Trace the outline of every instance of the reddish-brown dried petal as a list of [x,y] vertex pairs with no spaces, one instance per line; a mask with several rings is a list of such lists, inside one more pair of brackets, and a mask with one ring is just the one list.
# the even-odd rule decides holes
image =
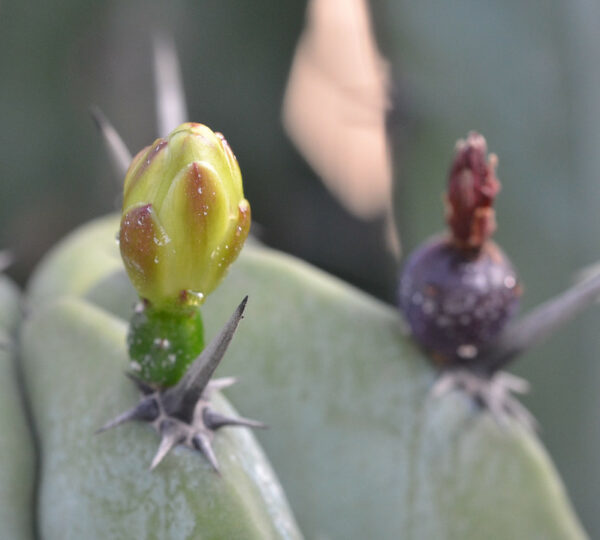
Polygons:
[[142,297],[147,297],[146,292],[150,286],[154,285],[159,271],[159,262],[162,255],[160,248],[170,241],[158,223],[151,204],[131,208],[122,218],[119,236],[119,242],[121,254],[128,273],[134,285]]
[[450,171],[448,189],[446,200],[447,208],[447,222],[450,228],[454,242],[461,247],[469,249],[479,249],[487,238],[491,236],[495,229],[495,215],[492,207],[494,200],[500,189],[500,181],[495,177],[496,158],[492,155],[488,157],[485,139],[477,133],[471,131],[466,140],[458,142],[454,159]]
[[236,259],[240,252],[249,233],[251,222],[251,210],[248,201],[244,199],[238,206],[238,220],[226,245],[227,247],[223,254],[223,262],[227,267]]
[[190,211],[189,216],[193,223],[194,231],[206,234],[207,230],[207,224],[217,204],[217,195],[215,187],[217,180],[213,178],[215,172],[199,163],[195,162],[189,167],[185,184],[185,189]]

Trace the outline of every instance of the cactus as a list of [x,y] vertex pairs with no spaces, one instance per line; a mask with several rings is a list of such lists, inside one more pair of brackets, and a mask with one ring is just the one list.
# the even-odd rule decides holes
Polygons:
[[[227,391],[236,406],[264,420],[272,428],[257,435],[280,479],[304,534],[310,538],[320,534],[333,538],[445,537],[450,538],[581,538],[585,537],[551,462],[534,435],[513,422],[503,428],[459,391],[435,401],[428,394],[436,373],[400,326],[396,310],[293,258],[253,244],[245,247],[222,287],[215,291],[204,309],[207,335],[213,335],[230,316],[229,311],[243,292],[251,297],[243,332],[234,341],[217,375],[242,377],[244,383]],[[35,275],[28,290],[28,302],[47,314],[37,329],[58,321],[48,310],[60,304],[84,304],[87,312],[98,315],[87,327],[85,340],[96,334],[95,342],[78,347],[70,371],[74,370],[86,349],[98,349],[103,338],[94,327],[100,320],[125,332],[125,321],[137,296],[118,261],[118,251],[113,239],[120,217],[114,216],[91,223],[70,236],[48,256]],[[47,328],[43,335],[75,332],[81,318],[74,313],[60,325]],[[133,388],[117,372],[118,392],[123,405],[133,399]],[[73,280],[70,272],[82,272],[81,259],[94,260],[88,276]],[[151,437],[138,427],[134,433],[116,432],[105,437]],[[151,443],[147,439],[142,453],[136,467],[151,457]],[[183,448],[165,460],[165,467],[188,455]],[[47,410],[50,391],[36,407],[41,411]],[[123,344],[113,366],[113,372],[124,358]],[[111,400],[104,386],[100,408]],[[28,357],[42,356],[41,343]],[[89,410],[89,389],[81,398]],[[107,448],[106,463],[116,459]],[[92,370],[90,380],[103,379]],[[102,412],[91,408],[99,421]],[[40,392],[46,375],[40,374]]]
[[[221,475],[216,475],[209,464],[184,447],[176,448],[155,471],[147,471],[156,447],[155,436],[145,425],[133,425],[95,437],[94,430],[103,422],[108,411],[115,413],[135,402],[136,388],[123,376],[122,367],[126,359],[126,323],[81,298],[66,295],[35,309],[23,327],[21,341],[29,394],[41,439],[42,461],[39,494],[38,525],[46,538],[300,538],[299,534],[278,482],[253,436],[245,430],[222,430],[214,441],[214,451],[221,465]],[[221,397],[215,395],[215,407],[225,415],[235,414],[229,404]]]
[[[123,213],[120,224],[119,245],[125,268],[140,298],[129,325],[75,294],[80,282],[74,279],[75,289],[47,302],[28,296],[28,317],[21,332],[21,349],[32,410],[42,449],[38,515],[40,529],[47,538],[141,537],[145,538],[301,538],[278,481],[255,439],[248,432],[223,429],[231,426],[264,427],[261,423],[239,417],[218,391],[236,382],[233,378],[211,378],[224,355],[244,312],[247,296],[205,349],[200,307],[206,295],[214,289],[243,244],[249,228],[250,208],[243,196],[239,168],[224,138],[197,124],[183,124],[168,137],[137,154],[125,179]],[[104,414],[116,405],[128,409],[97,431],[103,431],[131,420],[150,422],[162,438],[153,459],[148,459],[149,433],[139,427],[97,437],[90,436]],[[203,468],[189,449],[200,451],[207,460]],[[136,387],[143,394],[131,409]],[[129,381],[121,374],[124,366],[130,366]],[[152,473],[144,469],[144,462],[151,462]],[[76,272],[83,269],[75,262]]]
[[[299,261],[252,243],[241,252],[239,261],[203,308],[207,336],[233,336],[243,304],[232,318],[230,311],[246,294],[252,298],[243,332],[232,341],[226,361],[216,372],[222,378],[242,376],[244,385],[226,390],[236,406],[265,420],[273,429],[256,434],[266,454],[246,430],[222,431],[216,437],[204,432],[215,453],[200,446],[208,461],[200,460],[184,446],[165,454],[173,446],[162,428],[163,442],[153,460],[153,434],[142,425],[131,425],[95,438],[91,434],[108,413],[132,408],[136,388],[120,372],[129,363],[126,347],[127,320],[139,298],[123,267],[114,237],[122,217],[109,216],[77,230],[47,256],[29,283],[26,302],[29,316],[22,329],[20,346],[25,369],[28,394],[42,445],[38,524],[48,538],[121,536],[239,538],[301,537],[286,501],[287,495],[305,535],[336,538],[439,537],[458,538],[499,537],[585,538],[585,534],[573,513],[558,476],[534,434],[509,417],[503,427],[462,392],[452,392],[437,401],[429,396],[436,373],[422,351],[413,343],[395,310]],[[179,389],[203,365],[210,365],[209,376],[218,363],[196,360],[178,383],[160,388],[138,380],[144,406],[132,416],[144,416],[160,395],[159,410],[175,395],[186,401]],[[217,393],[211,405],[220,418],[238,417]],[[183,297],[178,293],[165,302],[167,311]],[[285,496],[266,459],[265,453],[280,477]],[[164,460],[151,474],[143,464]],[[222,465],[220,476],[210,469],[219,461]],[[221,345],[206,348],[209,358]],[[199,427],[192,421],[186,429]]]

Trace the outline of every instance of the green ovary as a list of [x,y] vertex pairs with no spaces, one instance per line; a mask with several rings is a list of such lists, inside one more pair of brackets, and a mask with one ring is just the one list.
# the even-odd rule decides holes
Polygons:
[[202,351],[204,347],[204,334],[201,313],[197,306],[189,305],[177,310],[158,309],[148,305],[142,310],[136,311],[131,320],[127,339],[131,361],[130,370],[136,377],[156,388],[163,388],[175,385],[184,374],[187,368]]

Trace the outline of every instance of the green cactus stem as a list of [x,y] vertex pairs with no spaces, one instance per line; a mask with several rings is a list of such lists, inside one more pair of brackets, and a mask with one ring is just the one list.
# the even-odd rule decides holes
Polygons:
[[226,416],[211,408],[211,399],[215,391],[234,384],[236,380],[232,378],[210,379],[222,359],[243,315],[247,301],[245,297],[224,327],[192,364],[175,386],[162,390],[158,390],[133,374],[129,375],[143,395],[140,402],[133,408],[105,424],[98,432],[101,432],[129,421],[149,422],[161,436],[160,445],[151,465],[152,470],[161,462],[171,449],[180,444],[184,445],[199,451],[203,454],[217,473],[219,468],[211,443],[215,431],[225,426],[243,426],[255,428],[265,428],[264,424],[250,419]]
[[136,308],[130,322],[128,337],[128,344],[131,361],[130,370],[135,377],[155,388],[165,388],[175,385],[182,377],[188,367],[202,351],[204,347],[204,333],[201,313],[199,308],[193,305],[183,306],[177,310],[167,310],[157,309],[147,302],[140,302]]

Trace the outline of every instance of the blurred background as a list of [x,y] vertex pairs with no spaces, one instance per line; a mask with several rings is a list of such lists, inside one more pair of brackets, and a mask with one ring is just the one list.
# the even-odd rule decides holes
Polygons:
[[[406,253],[443,226],[441,197],[455,140],[474,128],[484,134],[500,161],[498,175],[504,186],[497,202],[498,240],[518,268],[525,289],[523,311],[567,287],[580,269],[600,259],[600,151],[600,0],[508,0],[504,2],[373,0],[365,11],[362,2],[323,0],[324,12],[304,1],[257,0],[246,2],[172,0],[168,3],[64,0],[34,3],[0,0],[0,246],[10,248],[17,258],[9,273],[23,285],[38,260],[58,239],[78,225],[119,207],[119,186],[87,109],[99,105],[134,153],[158,136],[153,78],[153,36],[163,32],[173,37],[179,56],[190,118],[223,132],[238,156],[259,234],[265,243],[300,257],[393,304],[397,269],[392,214]],[[600,315],[595,308],[522,359],[513,369],[530,380],[534,391],[524,401],[542,424],[540,436],[557,464],[582,521],[593,537],[600,537],[597,502],[600,497]]]

